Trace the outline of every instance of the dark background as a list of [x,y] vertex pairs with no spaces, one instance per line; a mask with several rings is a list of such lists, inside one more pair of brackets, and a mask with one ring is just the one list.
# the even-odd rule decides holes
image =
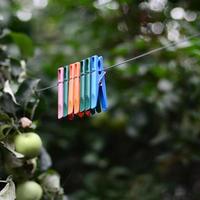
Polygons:
[[[65,119],[57,120],[57,92],[56,88],[39,93],[40,102],[34,116],[34,121],[37,126],[36,132],[41,136],[46,147],[53,160],[53,167],[60,173],[62,185],[69,199],[104,200],[116,199],[161,200],[198,200],[200,195],[200,74],[199,60],[200,54],[200,39],[198,37],[184,43],[167,49],[111,70],[106,75],[107,92],[109,104],[108,111],[88,118],[69,121]],[[71,1],[67,0],[15,1],[0,0],[0,22],[3,28],[26,34],[30,38],[16,42],[17,46],[7,41],[9,54],[14,58],[26,59],[28,76],[34,78],[41,78],[39,86],[40,88],[56,84],[57,68],[63,65],[72,63],[96,54],[104,56],[106,68],[127,58],[133,57],[171,42],[177,42],[199,31],[199,13],[200,5],[198,0],[183,0],[179,1],[155,0],[144,1],[124,0],[101,0],[97,1],[83,0]],[[29,112],[25,113],[29,117]]]

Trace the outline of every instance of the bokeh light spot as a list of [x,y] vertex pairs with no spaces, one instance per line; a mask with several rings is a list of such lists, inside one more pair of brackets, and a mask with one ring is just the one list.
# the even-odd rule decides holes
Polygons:
[[45,8],[48,4],[48,0],[33,0],[33,3],[35,7],[40,9]]
[[19,10],[18,12],[17,10],[16,16],[20,19],[18,20],[25,21],[29,21],[32,17],[32,13],[31,12],[27,10],[28,11],[24,10]]
[[164,27],[163,23],[159,22],[156,22],[152,24],[151,28],[153,33],[158,35],[162,33],[164,29]]
[[176,20],[180,20],[184,18],[185,14],[185,13],[184,9],[180,7],[177,7],[171,10],[171,17]]

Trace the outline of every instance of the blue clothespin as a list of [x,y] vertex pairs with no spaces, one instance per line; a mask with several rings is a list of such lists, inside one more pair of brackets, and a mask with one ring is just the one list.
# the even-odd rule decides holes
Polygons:
[[101,55],[98,60],[98,83],[99,87],[98,94],[98,99],[100,107],[102,111],[106,111],[108,107],[107,97],[106,90],[106,85],[105,76],[106,72],[104,71],[103,58]]
[[65,66],[64,69],[64,77],[63,90],[64,88],[63,95],[64,100],[63,113],[63,117],[66,117],[68,114],[68,91],[69,75],[69,71],[68,66]]
[[[95,59],[94,65],[97,70],[97,80],[95,85],[96,91],[94,94],[95,94],[94,102],[93,106],[95,107],[95,111],[100,112],[102,111],[106,111],[108,107],[106,91],[106,87],[105,76],[106,72],[104,70],[103,62],[103,58],[104,57],[100,56],[98,57],[97,58],[97,63]],[[94,111],[92,112],[93,114],[94,112]],[[96,57],[95,58],[96,60]],[[92,87],[93,89],[93,86]]]
[[90,104],[91,112],[94,113],[93,109],[94,110],[96,108],[97,104],[98,90],[97,86],[98,82],[98,57],[99,56],[95,55],[90,58],[91,68],[91,92],[90,90],[91,94],[91,100]]

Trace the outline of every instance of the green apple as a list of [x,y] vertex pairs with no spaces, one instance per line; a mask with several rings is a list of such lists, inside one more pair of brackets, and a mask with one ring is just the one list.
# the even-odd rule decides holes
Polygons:
[[16,192],[16,199],[19,200],[40,200],[42,197],[43,192],[41,186],[37,183],[33,181],[27,181],[19,185],[18,186]]
[[30,132],[29,133],[21,134],[20,134],[15,137],[15,142],[14,140],[15,146],[15,150],[20,153],[24,155],[25,157],[30,159],[38,156],[40,153],[42,146],[42,142],[40,137],[36,133]]

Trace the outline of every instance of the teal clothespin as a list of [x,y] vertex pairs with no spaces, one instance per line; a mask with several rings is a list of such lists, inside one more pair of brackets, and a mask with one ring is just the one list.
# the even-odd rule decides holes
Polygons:
[[63,117],[66,117],[68,113],[68,91],[69,75],[69,71],[68,66],[65,66],[64,69],[64,81],[63,86],[64,84],[63,91],[64,89],[63,95],[64,93],[63,98],[64,103],[63,110]]
[[90,64],[91,66],[90,59],[91,58],[87,58],[85,61],[85,74],[86,72],[85,77],[85,111],[89,110],[90,108],[90,102],[91,96],[90,87],[91,89],[90,83],[91,85],[90,80],[91,67]]
[[97,81],[98,77],[97,71],[98,65],[98,57],[96,54],[94,57],[93,55],[90,59],[91,65],[91,108],[92,110],[96,108],[97,102],[97,97],[98,87],[97,89],[98,81],[97,83],[98,79]]
[[80,112],[83,112],[85,109],[85,88],[86,82],[85,67],[85,62],[86,64],[85,60],[82,60],[81,63],[81,69],[80,84]]

